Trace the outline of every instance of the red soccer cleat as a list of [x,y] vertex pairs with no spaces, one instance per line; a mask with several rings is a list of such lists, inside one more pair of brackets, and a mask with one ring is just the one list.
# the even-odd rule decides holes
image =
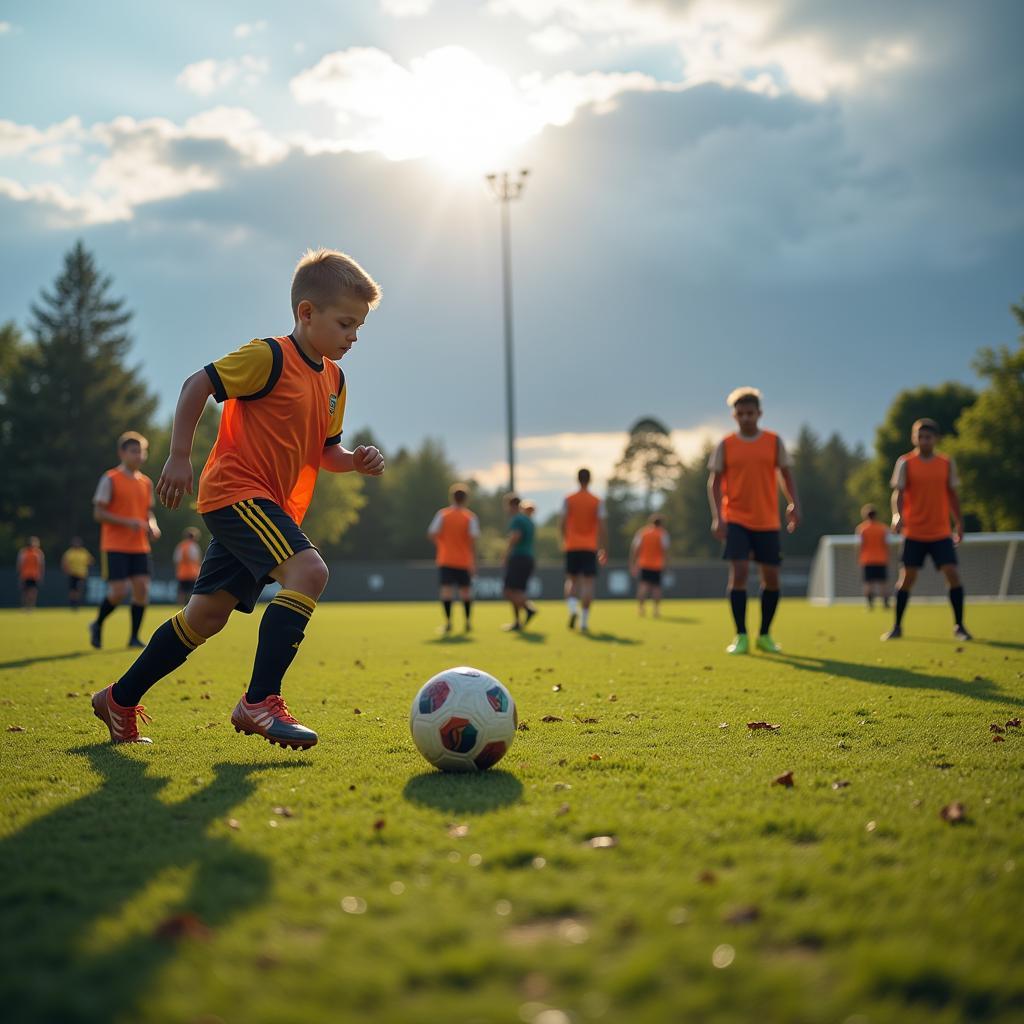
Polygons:
[[151,739],[139,735],[137,721],[139,717],[147,725],[152,719],[146,714],[144,706],[122,707],[115,702],[111,695],[112,685],[92,695],[93,714],[107,725],[112,743],[152,743]]
[[311,747],[317,743],[318,737],[314,731],[300,724],[290,713],[282,697],[276,694],[272,694],[260,702],[250,704],[243,695],[231,715],[231,721],[237,731],[266,738],[271,743],[294,749],[303,749]]

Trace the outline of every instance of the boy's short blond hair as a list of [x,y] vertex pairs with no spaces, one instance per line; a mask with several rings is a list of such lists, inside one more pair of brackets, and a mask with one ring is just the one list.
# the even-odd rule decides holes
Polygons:
[[913,423],[911,431],[911,435],[912,439],[916,439],[920,430],[924,429],[933,433],[937,436],[941,436],[941,431],[938,424],[934,419],[928,418],[920,418]]
[[726,400],[728,407],[733,408],[738,404],[742,402],[754,402],[760,409],[761,405],[761,392],[756,388],[749,386],[743,386],[735,389],[729,393]]
[[138,443],[142,449],[148,449],[148,440],[140,433],[133,431],[125,431],[118,439],[117,448],[120,453],[129,443]]
[[319,310],[328,307],[342,297],[352,295],[368,303],[371,310],[379,304],[381,296],[380,285],[351,257],[338,251],[324,248],[308,249],[296,266],[291,287],[291,305],[294,316],[301,301],[308,300]]

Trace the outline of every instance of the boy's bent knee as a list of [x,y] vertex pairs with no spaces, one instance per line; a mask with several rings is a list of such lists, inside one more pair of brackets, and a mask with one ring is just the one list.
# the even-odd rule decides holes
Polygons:
[[315,599],[322,593],[329,579],[329,570],[319,553],[311,548],[298,553],[279,565],[270,575],[286,588],[296,590]]

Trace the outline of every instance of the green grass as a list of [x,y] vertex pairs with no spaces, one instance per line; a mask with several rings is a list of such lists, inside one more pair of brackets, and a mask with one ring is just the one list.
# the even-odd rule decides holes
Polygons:
[[[284,751],[233,731],[226,718],[245,685],[258,619],[241,617],[147,696],[153,747],[111,748],[87,697],[130,663],[127,650],[84,650],[86,613],[0,613],[0,743],[3,817],[0,826],[0,1004],[10,1021],[223,1022],[619,1022],[1020,1021],[1024,1015],[1024,734],[1013,727],[995,744],[988,727],[1024,713],[1024,608],[968,607],[973,645],[951,639],[948,608],[911,606],[904,642],[879,644],[888,615],[783,602],[775,632],[785,654],[729,658],[727,608],[720,602],[667,603],[662,621],[640,620],[627,602],[597,605],[590,639],[567,633],[561,605],[544,604],[532,638],[502,634],[503,606],[480,605],[472,639],[437,640],[438,608],[421,605],[325,605],[318,610],[284,691],[301,719],[322,736],[312,752]],[[408,738],[411,696],[431,673],[464,662],[489,670],[509,684],[526,727],[497,771],[453,778],[428,770]],[[186,911],[203,924],[183,940],[154,937],[159,923]],[[967,822],[949,825],[938,812],[954,799],[967,806]],[[106,625],[108,643],[127,634],[126,616],[120,611]],[[587,839],[612,834],[618,845],[593,849]],[[755,719],[780,724],[778,732],[747,730]],[[771,781],[788,769],[796,781],[790,790]],[[150,611],[150,630],[166,613]]]

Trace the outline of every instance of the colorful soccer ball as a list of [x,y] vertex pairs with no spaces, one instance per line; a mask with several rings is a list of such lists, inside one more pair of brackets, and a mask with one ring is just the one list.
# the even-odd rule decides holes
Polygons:
[[489,769],[505,755],[514,740],[518,719],[515,704],[508,690],[493,676],[472,667],[455,667],[437,674],[424,685],[414,699],[410,714],[410,726],[413,739],[418,749],[431,764],[445,771],[468,772]]

